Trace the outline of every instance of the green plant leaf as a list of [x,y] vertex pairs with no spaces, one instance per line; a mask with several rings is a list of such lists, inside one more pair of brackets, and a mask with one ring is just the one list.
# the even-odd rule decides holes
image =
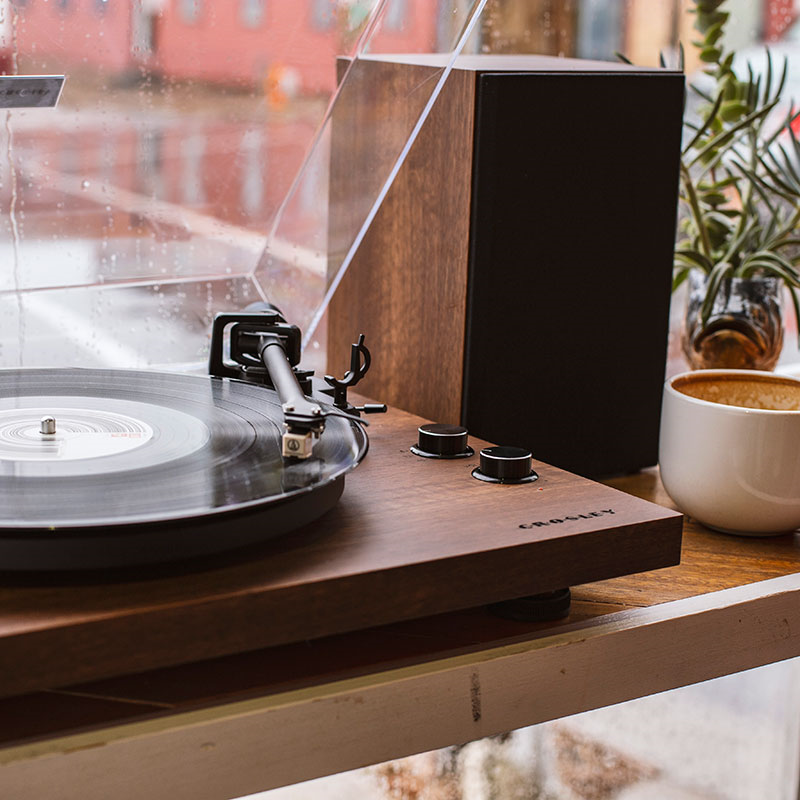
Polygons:
[[707,115],[695,134],[687,145],[683,148],[682,155],[685,155],[690,152],[710,128],[713,122],[717,117],[718,112],[723,100],[721,92],[716,98],[712,106]]
[[716,10],[710,11],[698,10],[697,18],[694,24],[694,28],[704,34],[710,29],[717,24],[724,24],[730,15],[726,12],[721,12]]
[[727,0],[696,0],[696,8],[702,13],[712,13]]
[[766,261],[760,259],[748,258],[739,269],[736,273],[735,277],[751,277],[755,274],[760,272],[765,273],[770,273],[777,267],[772,262]]
[[800,143],[792,125],[796,119],[800,118],[800,111],[798,111],[786,128],[790,137],[790,141],[797,160],[800,162]]
[[756,79],[750,62],[748,60],[747,67],[748,71],[747,94],[747,103],[750,108],[755,108],[759,93],[759,83]]
[[792,264],[784,257],[778,253],[770,250],[762,250],[754,254],[760,258],[766,260],[775,264],[787,271],[792,277],[792,282],[797,281],[800,286],[800,273],[797,272]]
[[698,21],[701,26],[700,30],[704,34],[713,27],[718,24],[724,25],[730,16],[728,12],[724,12],[717,10],[706,12],[704,11],[698,14]]
[[719,112],[721,118],[726,122],[733,122],[740,118],[748,113],[749,107],[747,103],[740,100],[730,100],[722,103]]
[[717,22],[709,27],[705,33],[704,42],[699,44],[699,46],[708,45],[715,45],[716,43],[722,35],[723,31],[723,25],[721,22]]
[[[779,100],[785,87],[788,73],[788,60],[784,55],[781,75],[775,92],[773,96],[773,100]],[[768,63],[771,64],[771,54],[768,48],[764,48],[767,50]],[[765,91],[765,100],[768,99]]]
[[[741,183],[745,183],[745,189],[750,186],[750,183],[744,181],[743,176],[737,175],[736,183],[733,184],[733,190],[739,201],[739,206],[738,213],[742,214],[747,205],[745,202],[744,191],[742,188]],[[726,171],[728,168],[726,165]]]
[[699,183],[697,189],[702,192],[709,191],[719,191],[729,187],[737,183],[741,178],[738,176],[729,175],[728,177],[717,180],[710,184],[704,183]]
[[772,199],[769,194],[764,188],[759,181],[750,181],[753,188],[758,194],[773,217],[778,213],[778,209],[772,204]]
[[[794,198],[800,198],[800,185],[794,185],[791,176],[783,174],[779,164],[777,164],[775,157],[770,150],[766,154],[760,157],[760,164],[774,184],[773,188],[782,191],[789,199]],[[767,163],[768,159],[773,162],[773,166]],[[775,166],[778,167],[776,172]]]
[[748,257],[743,263],[739,271],[740,277],[751,278],[759,269],[781,278],[788,285],[800,287],[800,274],[789,261],[773,251],[761,250]]
[[722,50],[719,48],[711,46],[712,47],[704,47],[701,51],[699,55],[700,60],[706,63],[717,63],[722,55]]
[[774,236],[778,221],[778,209],[773,204],[770,196],[758,182],[751,183],[752,188],[758,193],[768,210],[769,214],[769,221],[764,233],[764,238],[767,240]]
[[799,303],[795,287],[789,286],[789,293],[793,307],[798,333],[798,347],[800,347],[800,303]]
[[672,292],[676,291],[679,286],[685,281],[691,272],[691,268],[687,267],[681,267],[675,269],[673,276],[672,287]]
[[715,210],[706,211],[705,218],[707,221],[712,222],[721,227],[725,232],[732,232],[735,230],[736,226],[729,217]]
[[688,88],[704,100],[710,104],[712,104],[714,101],[711,95],[701,89],[695,84],[689,82]]
[[761,152],[768,150],[774,141],[782,134],[786,132],[792,135],[793,131],[792,126],[794,122],[800,119],[800,110],[794,111],[794,107],[790,107],[785,119],[781,126],[777,127],[771,134],[763,139],[760,149]]
[[708,175],[714,175],[719,167],[724,165],[724,161],[730,152],[736,153],[735,143],[731,143],[730,146],[719,150],[713,157],[704,162],[702,171],[697,176],[698,183],[705,180]]
[[750,180],[751,184],[758,185],[762,187],[771,194],[777,195],[791,203],[794,203],[796,199],[793,193],[787,193],[781,190],[776,186],[771,184],[744,165],[734,159],[731,163],[735,166]]
[[726,202],[727,198],[725,194],[718,192],[708,191],[710,192],[703,192],[700,197],[701,201],[702,202],[714,208]]
[[707,154],[730,143],[734,138],[736,134],[747,128],[750,123],[766,115],[771,111],[775,104],[773,103],[749,114],[732,127],[715,136],[699,150],[687,166],[690,167],[699,161]]
[[758,74],[753,81],[752,77],[748,87],[748,98],[753,109],[759,108],[759,98],[761,95],[761,90],[762,76]]
[[689,169],[682,161],[680,167],[681,184],[687,197],[686,201],[699,240],[702,244],[701,250],[706,256],[711,257],[711,244],[708,231],[704,223],[702,210],[697,195]]
[[733,270],[732,265],[726,262],[719,262],[714,267],[708,277],[706,287],[706,295],[700,309],[702,323],[706,325],[721,285],[726,278],[730,277]]
[[677,263],[679,261],[683,264],[689,267],[701,269],[703,272],[708,273],[713,269],[713,263],[709,258],[697,250],[688,248],[679,248],[675,250],[674,259]]
[[789,217],[780,221],[781,229],[772,236],[772,241],[779,242],[783,240],[794,236],[800,223],[800,207],[793,205],[793,211]]
[[771,54],[768,47],[765,47],[765,51],[767,63],[764,91],[763,94],[763,99],[764,103],[768,103],[770,99],[770,93],[772,82],[772,75],[773,71]]
[[772,150],[769,151],[769,156],[775,165],[786,179],[789,182],[794,186],[800,188],[800,176],[794,166],[791,159],[782,144],[778,143],[777,146],[779,151],[783,157],[783,162],[779,160]]
[[728,262],[736,256],[747,240],[754,232],[759,225],[758,219],[751,219],[744,224],[742,229],[731,241],[726,251],[721,260]]

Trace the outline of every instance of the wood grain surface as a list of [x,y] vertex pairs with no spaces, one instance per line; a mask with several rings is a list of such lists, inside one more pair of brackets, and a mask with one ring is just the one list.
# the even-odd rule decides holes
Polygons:
[[[330,305],[328,315],[328,363],[334,371],[349,361],[349,343],[362,331],[372,352],[381,354],[358,389],[393,406],[408,409],[436,422],[460,423],[470,220],[475,72],[454,69],[368,231]],[[374,143],[376,138],[391,139],[392,129],[385,132],[373,122],[376,117],[396,118],[397,111],[385,112],[386,104],[397,105],[397,97],[412,97],[416,88],[437,77],[440,70],[427,66],[367,61],[358,63],[360,81],[350,81],[348,93],[340,103],[333,121],[331,168],[331,234],[352,229],[352,216],[360,210],[359,198],[375,165],[358,154],[387,149],[387,142]],[[343,245],[333,239],[328,246],[339,264]],[[438,390],[442,386],[454,387],[451,393]]]
[[676,513],[615,490],[538,463],[538,482],[513,486],[487,484],[470,477],[478,459],[442,461],[415,457],[409,449],[423,420],[396,410],[372,420],[370,453],[348,480],[342,500],[320,523],[231,558],[196,563],[191,570],[96,576],[59,585],[44,577],[25,582],[8,578],[0,590],[0,692],[9,695],[206,659],[436,614],[674,563],[679,559],[681,519]]
[[[603,624],[638,608],[651,607],[677,599],[689,599],[709,592],[739,587],[800,572],[800,539],[796,533],[758,540],[713,533],[689,518],[685,521],[681,565],[574,587],[570,617],[557,623],[524,623],[498,619],[483,606],[304,642],[243,653],[20,696],[0,701],[0,747],[137,719],[147,719],[186,710],[307,687],[484,649],[529,641]],[[674,506],[661,485],[656,469],[609,481],[614,487],[670,508]]]

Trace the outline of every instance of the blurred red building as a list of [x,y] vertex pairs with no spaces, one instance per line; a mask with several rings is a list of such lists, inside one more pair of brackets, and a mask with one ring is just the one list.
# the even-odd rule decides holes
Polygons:
[[[330,0],[299,0],[290,3],[266,0],[13,0],[7,19],[16,19],[15,51],[35,62],[37,56],[51,68],[62,64],[64,72],[75,66],[100,67],[115,73],[144,67],[167,78],[200,80],[214,83],[256,85],[277,75],[294,80],[296,90],[308,93],[329,92],[335,84],[335,56],[350,49],[344,38],[354,21],[343,16],[359,6],[340,7]],[[391,0],[373,49],[389,52],[411,52],[435,49],[438,0]],[[6,34],[6,48],[10,47],[12,37]]]
[[764,7],[764,41],[773,42],[780,40],[782,35],[795,20],[797,16],[797,12],[795,0],[765,0]]

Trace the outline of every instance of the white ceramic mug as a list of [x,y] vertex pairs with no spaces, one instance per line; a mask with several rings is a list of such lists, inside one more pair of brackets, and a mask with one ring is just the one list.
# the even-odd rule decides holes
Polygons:
[[725,532],[749,535],[767,535],[795,530],[800,526],[800,381],[773,373],[743,370],[700,370],[676,376],[665,383],[660,434],[659,461],[662,483],[680,510],[708,526]]

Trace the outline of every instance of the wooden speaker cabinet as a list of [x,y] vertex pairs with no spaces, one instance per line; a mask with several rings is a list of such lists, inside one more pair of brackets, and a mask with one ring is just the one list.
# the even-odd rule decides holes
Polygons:
[[[461,56],[332,301],[329,312],[329,364],[348,363],[347,338],[363,331],[375,358],[359,392],[439,422],[461,423],[481,439],[529,447],[536,458],[583,475],[596,476],[632,471],[656,462],[661,396],[665,368],[684,85],[682,73],[544,56]],[[360,84],[335,116],[332,130],[331,199],[332,231],[358,192],[360,165],[354,155],[374,132],[369,120],[381,115],[381,106],[437,74],[437,56],[399,57],[362,63]]]

